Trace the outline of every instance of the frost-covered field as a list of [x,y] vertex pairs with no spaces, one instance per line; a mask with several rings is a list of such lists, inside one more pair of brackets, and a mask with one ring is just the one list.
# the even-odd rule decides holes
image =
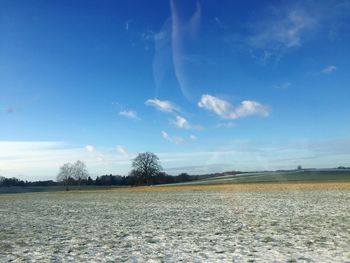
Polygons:
[[77,193],[46,193],[7,195],[0,195],[0,262],[21,262],[25,261],[50,262],[209,262],[350,262],[350,190],[301,190],[275,191],[192,191],[170,192],[99,192]]

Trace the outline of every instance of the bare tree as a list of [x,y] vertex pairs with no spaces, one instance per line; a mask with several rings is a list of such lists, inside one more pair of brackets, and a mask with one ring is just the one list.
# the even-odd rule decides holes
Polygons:
[[66,163],[59,168],[59,172],[57,176],[57,181],[59,182],[63,182],[64,186],[66,186],[66,190],[68,191],[69,190],[68,187],[69,179],[72,178],[73,173],[73,168],[72,164],[68,163]]
[[162,169],[161,165],[159,163],[159,159],[154,153],[148,152],[143,152],[145,153],[141,153],[133,160],[132,165],[133,169],[130,173],[136,175],[139,179],[141,184],[142,183],[150,184],[153,176],[157,175]]
[[83,180],[87,180],[89,174],[88,173],[87,168],[84,162],[83,162],[79,160],[75,162],[72,167],[73,169],[73,178],[78,182],[79,188],[80,190],[81,188],[81,183]]

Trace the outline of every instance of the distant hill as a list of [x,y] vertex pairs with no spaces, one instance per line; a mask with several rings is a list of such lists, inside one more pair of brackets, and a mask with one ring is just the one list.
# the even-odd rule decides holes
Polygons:
[[311,170],[299,170],[279,172],[264,172],[248,173],[219,176],[213,177],[206,179],[184,183],[181,183],[181,185],[192,185],[215,184],[223,184],[246,183],[283,183],[294,182],[292,183],[301,182],[342,182],[340,181],[349,182],[350,180],[350,169],[313,169]]

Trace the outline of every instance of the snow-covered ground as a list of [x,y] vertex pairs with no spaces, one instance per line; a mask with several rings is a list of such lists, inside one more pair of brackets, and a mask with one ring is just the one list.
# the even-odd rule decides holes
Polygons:
[[124,193],[112,192],[66,193],[44,193],[9,195],[0,195],[0,262],[174,262],[343,262],[350,261],[350,191],[331,190],[325,191],[313,190],[291,191],[200,191]]

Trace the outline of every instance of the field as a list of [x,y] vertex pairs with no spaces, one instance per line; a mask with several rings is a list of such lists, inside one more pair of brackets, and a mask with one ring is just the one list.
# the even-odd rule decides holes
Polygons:
[[328,169],[330,170],[304,170],[300,171],[280,172],[272,172],[250,173],[236,175],[232,176],[228,175],[229,176],[216,177],[203,180],[184,183],[181,185],[202,185],[225,184],[232,184],[263,183],[308,183],[331,182],[350,182],[350,170],[344,169],[345,170],[333,169],[334,170]]
[[150,187],[108,190],[11,194],[0,195],[0,262],[21,262],[26,261],[49,262],[204,262],[341,262],[350,261],[350,183],[346,182],[333,183],[275,184],[224,184]]

